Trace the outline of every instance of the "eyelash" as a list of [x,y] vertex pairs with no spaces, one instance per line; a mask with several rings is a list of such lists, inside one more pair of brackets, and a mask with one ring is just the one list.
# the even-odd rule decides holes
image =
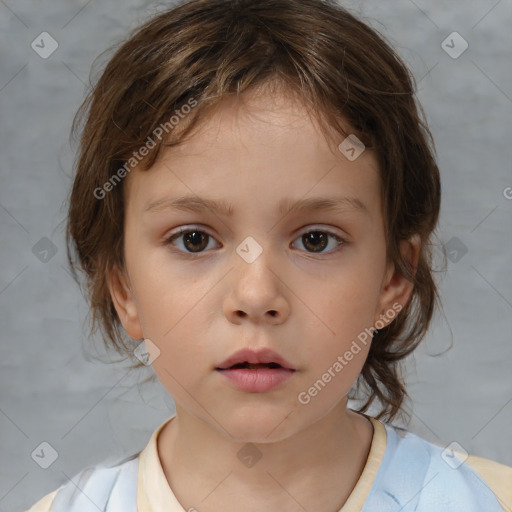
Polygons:
[[[311,229],[300,234],[296,239],[296,240],[310,233],[323,233],[335,239],[338,244],[336,248],[328,252],[318,252],[304,251],[308,254],[313,255],[319,255],[332,254],[338,251],[343,246],[347,244],[347,241],[328,229]],[[177,232],[171,235],[165,239],[164,244],[166,246],[171,246],[174,241],[184,234],[194,232],[202,233],[213,239],[215,238],[206,231],[192,227],[187,228],[182,228]],[[171,247],[172,250],[191,257],[199,257],[206,252],[205,250],[196,253],[184,251]]]

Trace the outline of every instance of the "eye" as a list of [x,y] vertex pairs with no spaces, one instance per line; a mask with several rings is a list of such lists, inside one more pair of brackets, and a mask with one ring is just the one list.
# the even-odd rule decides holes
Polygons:
[[183,244],[186,250],[181,250],[181,252],[192,254],[203,252],[208,245],[208,241],[213,238],[207,232],[197,229],[192,229],[183,229],[167,238],[164,245],[172,245],[175,240],[180,238],[183,240]]
[[[307,252],[314,253],[320,253],[333,252],[339,247],[345,244],[346,241],[334,233],[327,230],[314,229],[304,233],[296,240],[301,240]],[[191,228],[184,228],[167,238],[164,243],[166,245],[173,245],[176,240],[181,239],[183,248],[178,248],[179,251],[190,254],[198,254],[204,252],[208,245],[210,240],[214,240],[213,237],[203,230]],[[335,240],[334,248],[330,251],[324,251],[325,248],[329,246],[329,239]]]
[[324,254],[323,250],[329,245],[329,238],[335,239],[336,244],[333,250],[325,252],[334,252],[339,247],[345,243],[345,240],[330,231],[315,229],[316,230],[311,230],[302,234],[298,239],[302,241],[308,252],[315,253],[320,253]]

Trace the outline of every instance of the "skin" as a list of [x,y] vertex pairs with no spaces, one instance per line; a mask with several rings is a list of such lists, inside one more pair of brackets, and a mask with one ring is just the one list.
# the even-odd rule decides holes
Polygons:
[[[178,147],[167,149],[147,173],[135,168],[125,180],[125,268],[111,272],[108,283],[117,313],[127,333],[134,339],[149,339],[161,350],[151,367],[176,403],[176,416],[158,436],[158,449],[162,467],[174,494],[186,510],[194,506],[198,511],[265,510],[333,512],[342,508],[365,466],[374,430],[368,419],[347,409],[347,395],[364,365],[370,342],[305,406],[297,401],[298,394],[309,389],[361,333],[395,305],[405,306],[411,295],[412,284],[396,273],[392,264],[387,265],[377,160],[368,148],[354,161],[350,161],[322,135],[317,124],[289,94],[245,94],[242,100],[226,99],[190,139]],[[297,372],[280,387],[267,393],[248,393],[236,389],[214,368],[235,351],[244,347],[271,347],[293,364]],[[346,208],[341,212],[276,212],[282,198],[352,196],[365,203],[367,213]],[[232,217],[210,211],[195,213],[175,210],[143,211],[150,202],[163,198],[174,198],[187,194],[232,202]],[[264,250],[254,262],[248,264],[235,250],[250,235]],[[236,453],[249,442],[261,452],[261,459],[250,469],[240,462]],[[302,235],[327,229],[346,241],[340,247],[331,236],[326,247],[316,240],[309,245]],[[208,234],[202,247],[200,238],[188,244],[184,235],[165,245],[167,240],[180,226]],[[419,246],[417,237],[401,244],[405,255],[416,268]],[[191,251],[202,249],[196,258]]]

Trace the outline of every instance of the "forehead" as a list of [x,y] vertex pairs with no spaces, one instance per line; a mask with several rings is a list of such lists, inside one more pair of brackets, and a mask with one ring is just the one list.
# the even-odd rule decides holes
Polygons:
[[252,206],[275,204],[275,209],[282,211],[284,199],[305,199],[309,196],[342,195],[351,197],[378,210],[380,202],[380,191],[377,160],[371,150],[365,150],[356,160],[350,161],[337,147],[345,138],[331,133],[332,140],[328,140],[315,119],[301,102],[285,94],[266,94],[258,92],[251,94],[245,93],[239,98],[226,98],[207,114],[190,137],[176,146],[164,149],[155,164],[146,172],[136,168],[128,175],[126,186],[126,205],[141,213],[153,203],[186,195],[221,200],[229,203],[233,209]]

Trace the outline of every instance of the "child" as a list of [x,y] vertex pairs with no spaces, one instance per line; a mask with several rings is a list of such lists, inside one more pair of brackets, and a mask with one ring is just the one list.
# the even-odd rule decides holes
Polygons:
[[[403,62],[377,33],[330,0],[190,0],[152,18],[118,49],[79,112],[86,117],[68,215],[69,264],[84,271],[94,322],[104,330],[107,345],[150,365],[176,403],[176,414],[157,428],[144,450],[124,460],[87,468],[30,508],[38,512],[277,511],[352,512],[417,511],[511,511],[512,501],[512,467],[438,446],[391,424],[407,395],[398,364],[416,348],[425,335],[438,300],[429,250],[440,209],[440,179],[430,134],[414,98],[413,80]],[[357,412],[346,407],[353,386],[365,385],[367,401]],[[364,414],[376,398],[382,409],[376,418]]]

